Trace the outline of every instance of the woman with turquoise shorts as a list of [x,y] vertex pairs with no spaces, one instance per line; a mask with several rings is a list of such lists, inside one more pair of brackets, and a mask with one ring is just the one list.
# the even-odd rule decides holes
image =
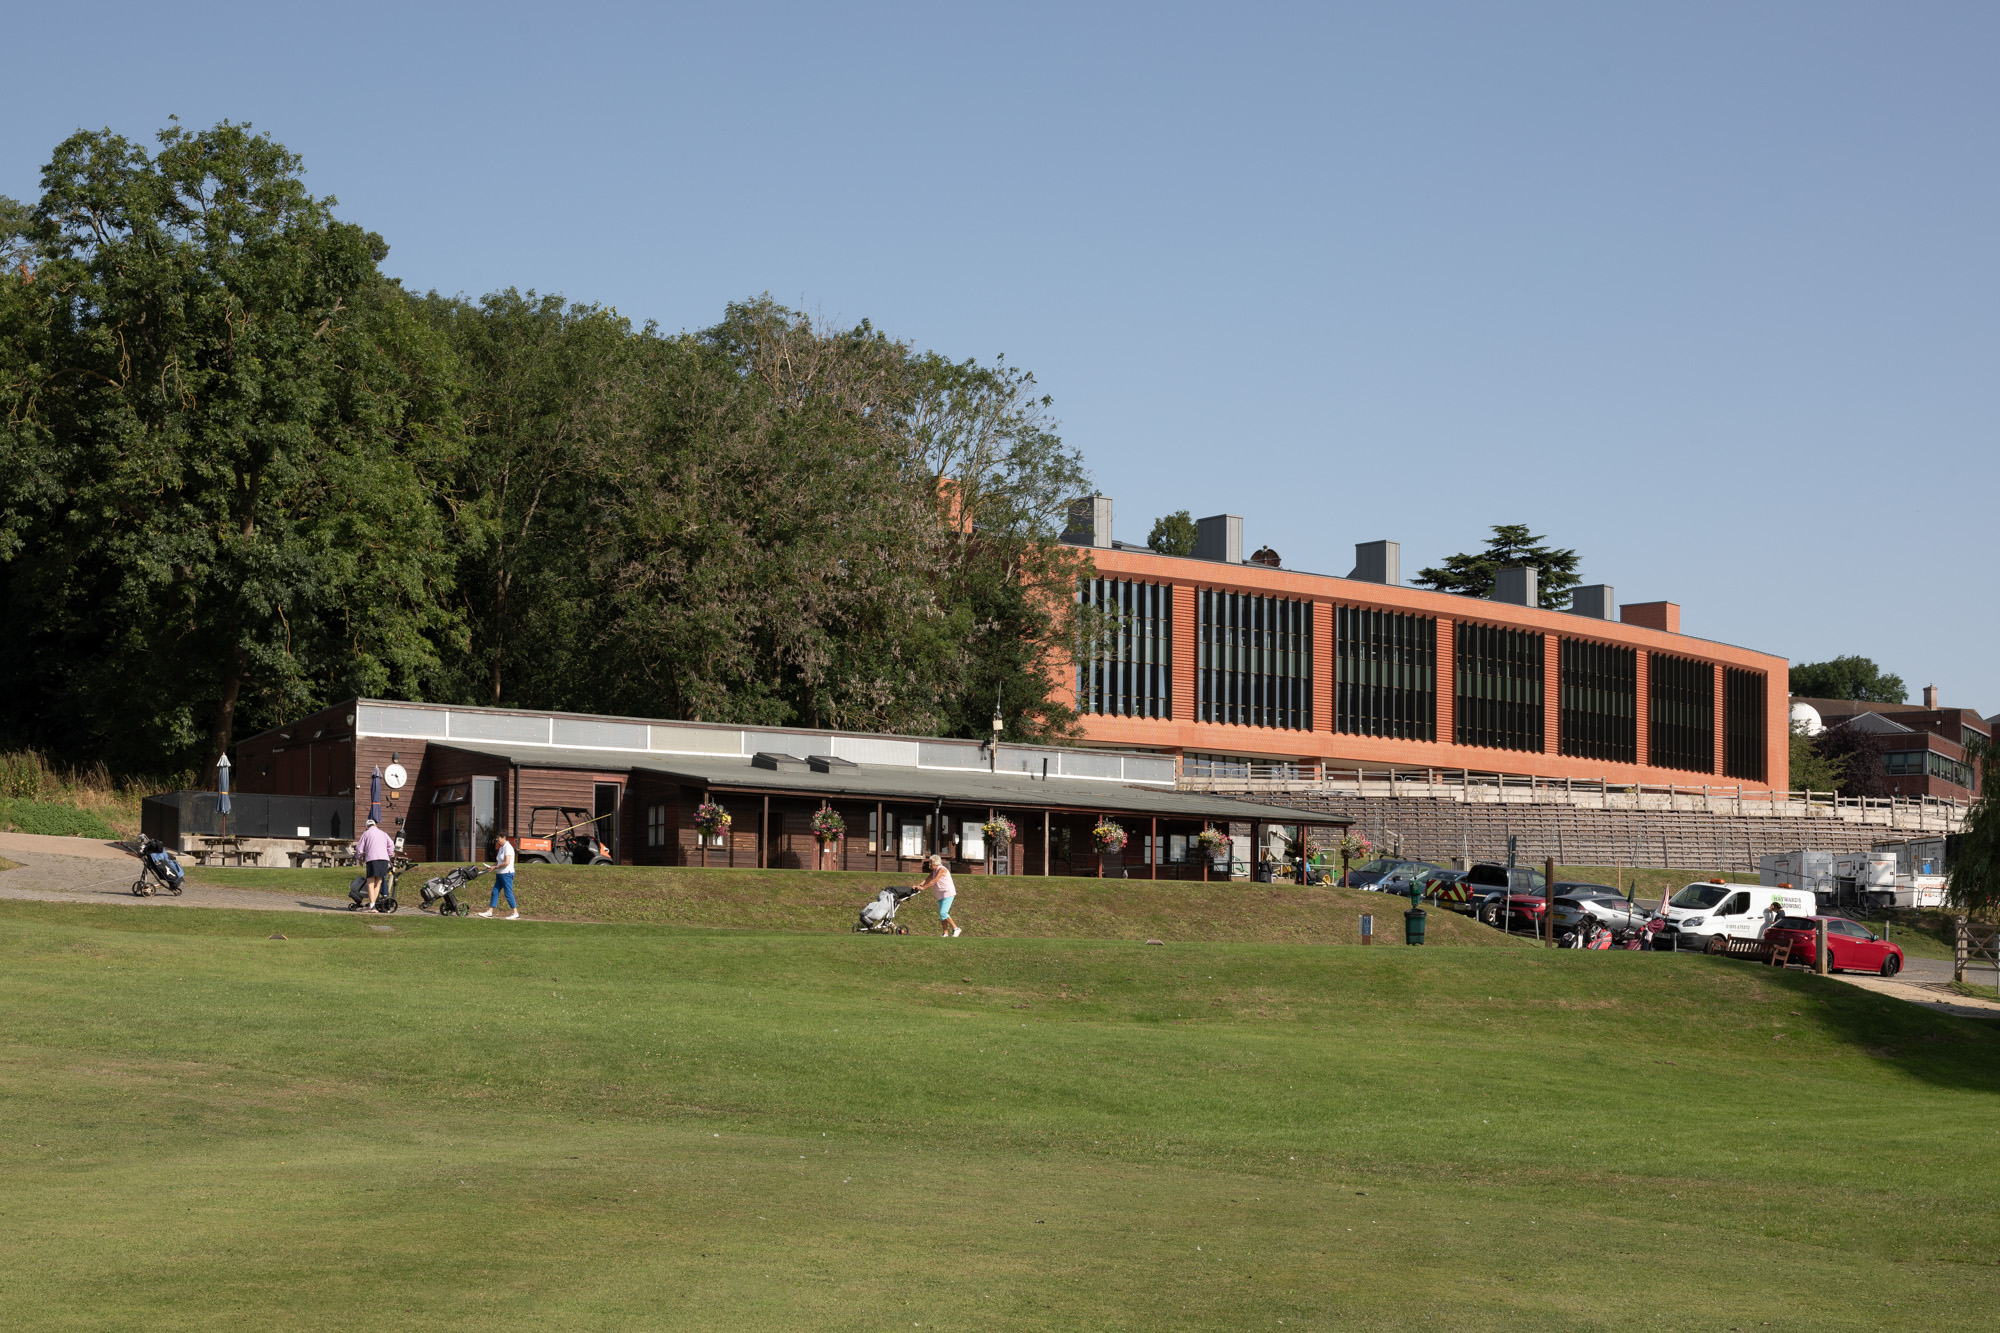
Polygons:
[[936,853],[925,857],[923,864],[927,877],[913,889],[918,891],[929,890],[934,893],[938,901],[942,935],[947,938],[961,935],[962,931],[952,918],[951,913],[956,891],[952,876],[944,862]]

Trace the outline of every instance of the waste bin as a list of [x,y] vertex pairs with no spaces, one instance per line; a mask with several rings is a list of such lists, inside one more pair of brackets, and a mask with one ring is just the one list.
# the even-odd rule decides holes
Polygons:
[[1404,913],[1406,924],[1406,945],[1415,946],[1423,944],[1425,939],[1425,924],[1426,912],[1420,909],[1411,909]]

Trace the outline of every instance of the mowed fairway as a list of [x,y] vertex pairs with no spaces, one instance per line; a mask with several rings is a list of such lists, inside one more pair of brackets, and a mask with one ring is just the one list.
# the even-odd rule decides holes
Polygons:
[[377,1329],[1990,1328],[2000,1299],[1994,1183],[2000,1158],[2000,1033],[1835,983],[1702,957],[1488,948],[903,937],[234,912],[0,903],[1,1323],[10,1329]]

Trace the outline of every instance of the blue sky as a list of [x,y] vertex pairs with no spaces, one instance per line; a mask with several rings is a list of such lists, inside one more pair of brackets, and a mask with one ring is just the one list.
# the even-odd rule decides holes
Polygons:
[[1807,660],[1858,651],[1954,703],[2000,713],[2000,641],[1991,517],[2000,489],[1995,443],[2000,9],[1988,4],[1678,3],[1670,4],[567,6],[42,6],[9,15],[9,75],[0,86],[0,192],[30,199],[51,146],[81,126],[147,138],[174,113],[188,126],[247,119],[305,156],[310,184],[393,245],[387,267],[415,288],[555,290],[679,330],[713,322],[727,301],[758,293],[963,357],[1001,354],[1035,372],[1134,542],[1161,512],[1237,513],[1293,567],[1345,574],[1357,540],[1400,539],[1405,573],[1481,541],[1489,524],[1519,521],[1582,553],[1586,581],[1614,583],[1621,601],[1679,600],[1685,631]]

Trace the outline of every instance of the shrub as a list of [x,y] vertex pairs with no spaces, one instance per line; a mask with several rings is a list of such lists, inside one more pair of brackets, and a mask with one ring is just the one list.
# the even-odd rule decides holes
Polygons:
[[0,828],[22,833],[58,836],[74,836],[110,840],[118,836],[116,831],[95,815],[71,806],[29,800],[0,800]]

